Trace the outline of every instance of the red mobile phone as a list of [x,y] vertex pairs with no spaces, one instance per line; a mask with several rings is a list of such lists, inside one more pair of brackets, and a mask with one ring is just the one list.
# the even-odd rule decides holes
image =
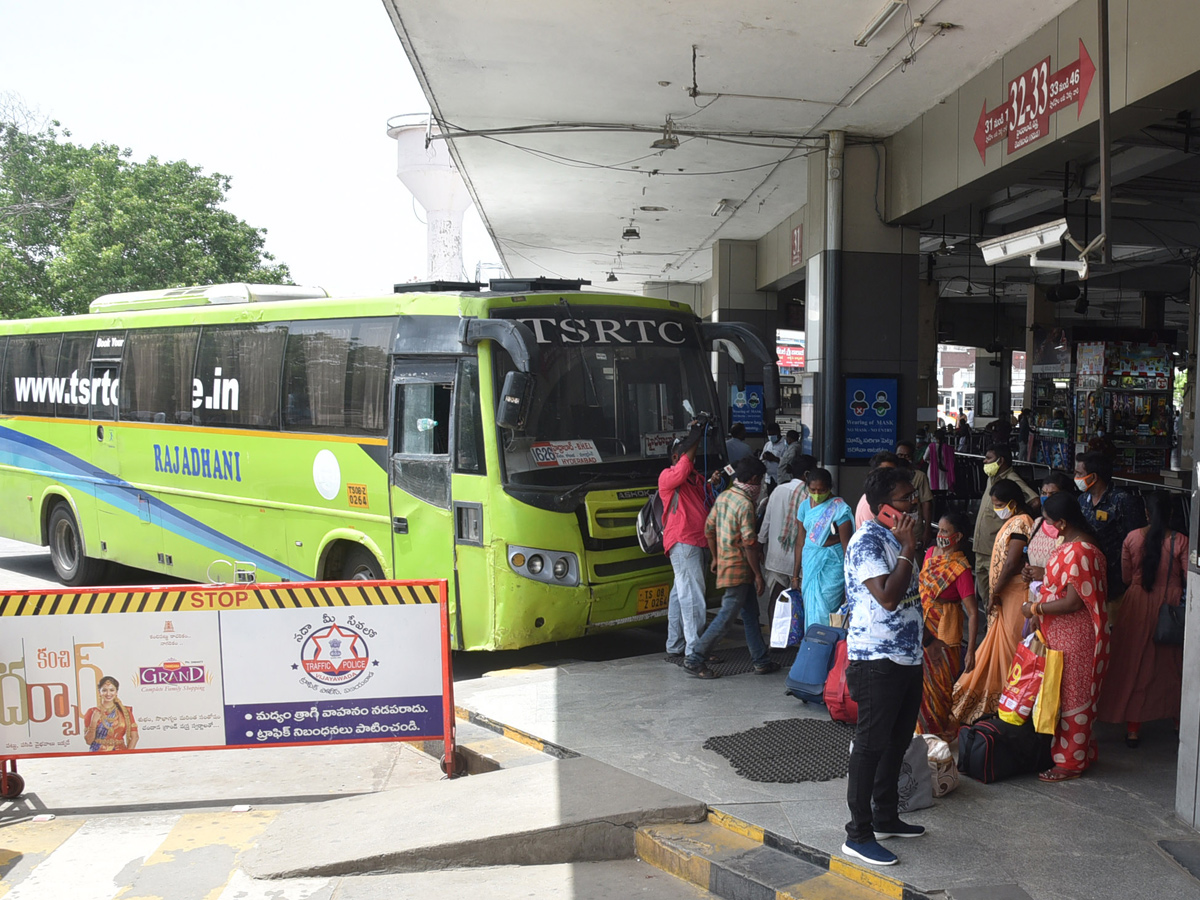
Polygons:
[[889,528],[894,528],[904,514],[896,510],[888,504],[884,504],[881,508],[877,518],[879,522]]

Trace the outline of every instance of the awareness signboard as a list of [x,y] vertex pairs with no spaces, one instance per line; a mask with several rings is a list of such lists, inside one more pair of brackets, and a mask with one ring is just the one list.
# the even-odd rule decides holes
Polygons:
[[444,739],[452,753],[454,719],[449,660],[445,581],[428,581],[92,589],[42,593],[2,592],[0,603],[0,757],[14,757],[320,743],[343,741]]
[[846,377],[844,459],[869,458],[879,451],[894,451],[897,439],[897,423],[898,379],[894,377]]

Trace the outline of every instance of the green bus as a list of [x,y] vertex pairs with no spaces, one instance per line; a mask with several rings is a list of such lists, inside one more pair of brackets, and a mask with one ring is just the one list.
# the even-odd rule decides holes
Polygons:
[[[671,574],[665,557],[642,554],[635,537],[635,516],[655,484],[671,439],[686,430],[693,410],[717,410],[709,353],[725,353],[742,381],[747,363],[761,364],[771,398],[774,359],[746,325],[701,322],[684,304],[641,297],[584,292],[581,283],[541,281],[521,283],[399,285],[395,295],[365,299],[330,299],[323,290],[286,286],[224,285],[107,295],[92,303],[88,315],[0,322],[0,535],[49,547],[56,573],[66,585],[101,584],[110,561],[194,582],[235,583],[410,578],[449,580],[453,645],[458,649],[517,648],[662,616]],[[724,445],[717,425],[701,457],[711,470],[721,463]]]

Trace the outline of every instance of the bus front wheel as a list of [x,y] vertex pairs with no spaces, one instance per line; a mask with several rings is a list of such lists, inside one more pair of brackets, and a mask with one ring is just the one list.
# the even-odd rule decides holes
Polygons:
[[379,580],[383,577],[380,568],[372,553],[362,547],[355,547],[346,553],[342,571],[342,580]]
[[58,503],[51,513],[48,532],[51,560],[59,579],[65,585],[73,587],[97,583],[104,569],[104,560],[86,557],[82,536],[70,507],[65,503]]

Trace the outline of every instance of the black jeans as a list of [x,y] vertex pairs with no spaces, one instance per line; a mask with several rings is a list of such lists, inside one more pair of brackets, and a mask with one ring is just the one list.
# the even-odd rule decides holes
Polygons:
[[923,694],[923,670],[921,665],[910,666],[884,660],[850,661],[847,672],[847,688],[858,706],[858,718],[853,750],[850,757],[847,799],[851,818],[846,827],[848,839],[855,842],[868,842],[875,839],[872,803],[882,831],[898,820],[898,782],[904,756],[912,740]]

